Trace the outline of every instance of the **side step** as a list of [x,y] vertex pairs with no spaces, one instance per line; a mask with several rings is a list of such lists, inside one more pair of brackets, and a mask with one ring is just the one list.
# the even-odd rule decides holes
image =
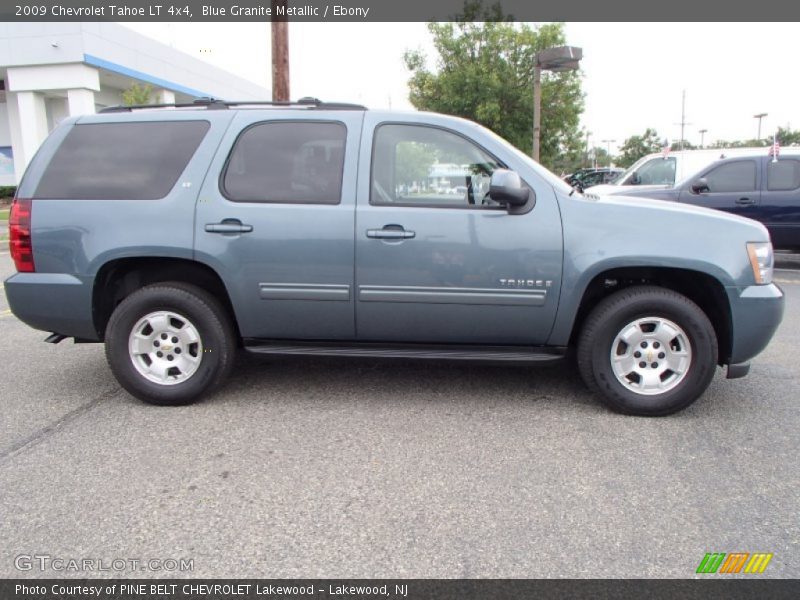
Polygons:
[[257,354],[291,356],[323,356],[377,358],[397,358],[431,360],[475,361],[525,364],[555,362],[564,358],[565,348],[557,348],[510,346],[437,345],[361,343],[354,344],[323,342],[299,342],[295,343],[275,342],[265,342],[257,340],[247,340],[245,347],[247,351]]

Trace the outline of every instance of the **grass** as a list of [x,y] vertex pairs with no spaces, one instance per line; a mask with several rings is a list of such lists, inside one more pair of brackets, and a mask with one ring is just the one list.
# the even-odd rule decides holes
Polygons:
[[0,209],[0,220],[8,220],[9,210],[8,208],[4,209]]

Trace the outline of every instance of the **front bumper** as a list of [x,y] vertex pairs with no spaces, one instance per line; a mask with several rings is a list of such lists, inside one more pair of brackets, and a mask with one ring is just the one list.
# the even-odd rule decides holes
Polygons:
[[731,310],[732,330],[732,342],[731,355],[728,362],[732,365],[745,363],[761,352],[771,340],[783,317],[785,301],[783,291],[775,283],[766,285],[755,285],[742,288],[727,288]]

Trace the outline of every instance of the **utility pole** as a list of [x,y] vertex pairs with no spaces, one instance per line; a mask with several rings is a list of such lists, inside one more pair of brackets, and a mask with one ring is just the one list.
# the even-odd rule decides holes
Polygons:
[[[286,16],[286,10],[287,0],[272,0],[271,42],[272,54],[272,101],[290,101],[289,57],[288,26],[288,20]],[[284,16],[278,17],[278,12],[282,12]],[[282,11],[278,11],[278,7],[282,7]]]
[[701,136],[701,140],[700,147],[703,148],[704,146],[704,137],[705,133],[709,130],[705,129],[700,129],[699,132]]
[[682,112],[681,121],[679,124],[681,127],[681,132],[679,146],[679,150],[683,151],[684,147],[685,127],[686,125],[690,125],[693,123],[686,122],[685,107],[686,92],[685,89],[682,92]]

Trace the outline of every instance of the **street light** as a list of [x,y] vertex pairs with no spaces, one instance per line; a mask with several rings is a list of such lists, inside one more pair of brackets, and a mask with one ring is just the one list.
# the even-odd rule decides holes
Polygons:
[[762,119],[767,116],[768,116],[768,113],[761,113],[754,115],[754,118],[758,119],[758,130],[757,139],[761,140],[761,127]]
[[535,56],[533,88],[534,103],[533,114],[533,147],[532,156],[534,160],[539,161],[540,132],[541,120],[541,73],[543,69],[555,72],[561,72],[579,69],[579,62],[582,58],[582,48],[567,46],[560,46],[539,51]]
[[699,132],[701,136],[701,140],[700,147],[703,148],[704,144],[704,137],[705,133],[709,130],[705,129],[700,129]]
[[605,140],[601,140],[602,143],[606,143],[607,147],[607,155],[608,163],[609,169],[611,165],[610,144],[616,142],[616,140],[614,139],[607,140],[609,139]]

